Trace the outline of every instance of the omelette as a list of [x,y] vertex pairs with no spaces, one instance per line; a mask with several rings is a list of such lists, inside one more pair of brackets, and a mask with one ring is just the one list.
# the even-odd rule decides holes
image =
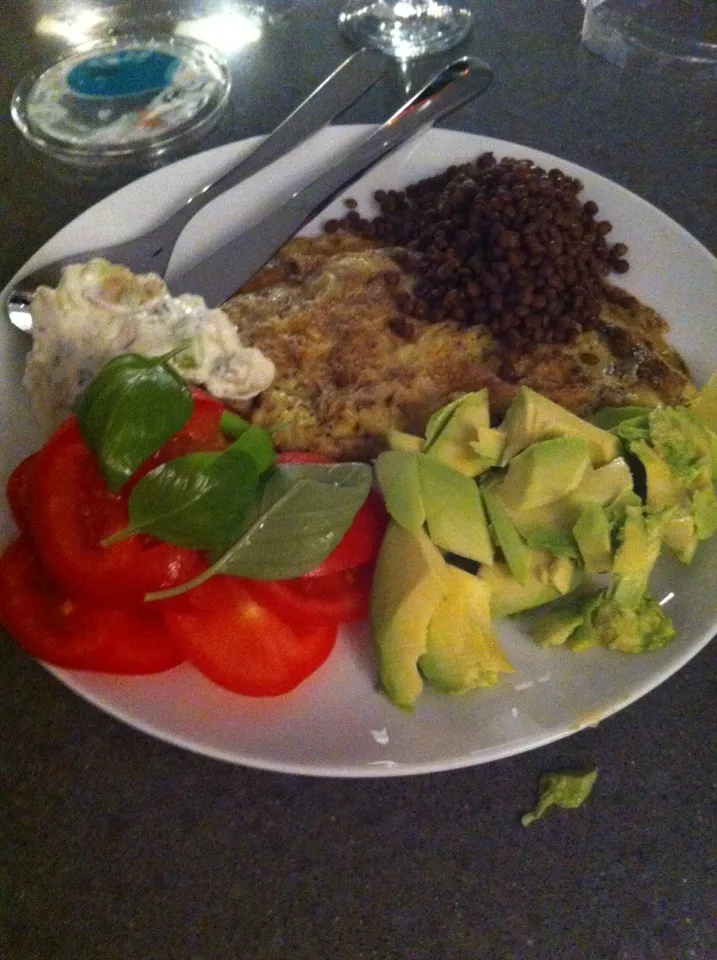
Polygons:
[[376,242],[347,232],[290,240],[273,261],[223,306],[245,344],[261,349],[277,368],[273,384],[252,401],[229,404],[260,426],[272,428],[278,450],[307,450],[339,460],[370,460],[385,447],[384,435],[390,427],[421,435],[431,414],[457,395],[488,387],[493,415],[500,419],[520,385],[526,385],[584,417],[605,406],[680,404],[695,393],[682,357],[664,341],[669,326],[656,312],[618,288],[605,283],[605,296],[596,327],[578,334],[570,344],[529,343],[516,350],[498,340],[485,326],[419,319],[400,309],[401,294],[410,294],[416,278],[400,266],[394,250],[381,248]]

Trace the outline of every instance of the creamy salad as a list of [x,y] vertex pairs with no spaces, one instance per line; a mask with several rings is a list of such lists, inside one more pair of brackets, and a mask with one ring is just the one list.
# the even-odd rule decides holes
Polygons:
[[276,375],[273,363],[261,350],[243,345],[236,328],[221,309],[208,309],[202,297],[188,294],[172,297],[164,281],[156,274],[135,275],[127,268],[94,258],[87,263],[66,267],[58,288],[40,287],[32,300],[33,345],[27,359],[24,381],[35,414],[48,432],[70,413],[75,399],[103,365],[112,357],[131,352],[147,356],[163,355],[187,342],[187,346],[171,362],[186,381],[203,386],[214,396],[225,401],[247,401],[269,387]]

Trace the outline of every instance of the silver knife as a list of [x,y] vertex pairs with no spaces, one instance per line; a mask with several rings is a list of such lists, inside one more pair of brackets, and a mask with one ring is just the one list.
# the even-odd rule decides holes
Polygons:
[[310,183],[298,190],[280,208],[271,210],[263,220],[243,232],[181,275],[168,281],[173,295],[184,293],[202,294],[210,308],[221,305],[245,282],[272,257],[275,252],[340,191],[381,158],[407,139],[481,93],[490,85],[493,75],[490,67],[481,60],[465,57],[444,68],[432,80],[385,123]]
[[382,76],[390,60],[377,51],[364,48],[349,57],[328,77],[270,134],[247,156],[218,179],[204,187],[187,200],[164,222],[144,235],[119,244],[78,253],[61,259],[38,269],[17,281],[7,295],[6,305],[11,321],[22,330],[29,331],[31,327],[29,303],[37,287],[42,284],[54,287],[59,283],[62,269],[66,265],[85,261],[93,257],[100,257],[128,267],[136,274],[150,270],[164,276],[174,247],[185,227],[200,209],[226,191],[265,167],[323,128],[353,103]]

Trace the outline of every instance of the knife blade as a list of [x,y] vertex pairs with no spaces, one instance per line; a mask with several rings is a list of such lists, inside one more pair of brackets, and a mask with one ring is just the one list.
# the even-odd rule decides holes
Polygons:
[[98,257],[124,265],[136,273],[151,271],[164,275],[167,270],[175,245],[189,223],[202,208],[222,194],[284,155],[324,127],[350,106],[380,78],[390,61],[377,51],[365,48],[351,55],[330,75],[271,133],[249,154],[216,179],[185,199],[169,217],[148,232],[121,243],[76,253],[45,265],[14,281],[0,300],[0,312],[6,312],[11,322],[25,332],[31,331],[32,321],[29,306],[35,291],[39,285],[58,286],[64,266]]
[[493,75],[489,66],[479,59],[465,57],[447,66],[387,121],[310,183],[294,192],[284,204],[270,211],[265,218],[225,244],[185,272],[168,282],[172,294],[191,293],[202,295],[210,308],[220,306],[246,282],[306,222],[318,213],[334,196],[385,155],[409,138],[484,91],[491,84]]

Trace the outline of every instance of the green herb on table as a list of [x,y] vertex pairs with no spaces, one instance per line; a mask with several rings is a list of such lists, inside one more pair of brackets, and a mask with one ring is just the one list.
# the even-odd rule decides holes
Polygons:
[[552,772],[541,775],[539,782],[539,791],[538,802],[534,810],[526,813],[521,817],[521,824],[526,827],[543,816],[550,807],[557,806],[566,809],[574,809],[580,807],[589,797],[597,777],[597,770],[587,772],[575,771]]

